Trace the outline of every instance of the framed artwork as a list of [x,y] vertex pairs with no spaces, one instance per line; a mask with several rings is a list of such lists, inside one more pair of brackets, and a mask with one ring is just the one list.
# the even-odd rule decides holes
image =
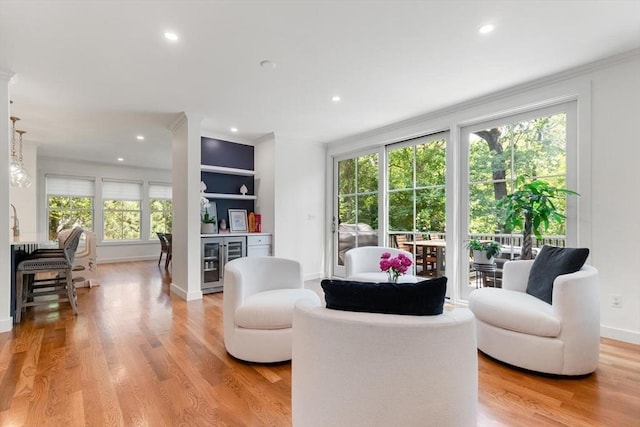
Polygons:
[[247,211],[238,209],[228,209],[229,217],[229,227],[231,232],[248,232],[247,219]]

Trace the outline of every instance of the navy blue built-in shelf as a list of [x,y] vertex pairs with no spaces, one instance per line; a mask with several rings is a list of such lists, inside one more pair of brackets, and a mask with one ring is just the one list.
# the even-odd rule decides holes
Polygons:
[[[205,137],[201,137],[201,180],[208,186],[204,196],[216,202],[218,219],[226,219],[228,224],[228,209],[244,209],[248,212],[254,211],[256,198],[254,190],[254,146],[241,144]],[[240,194],[240,188],[244,184],[248,189],[246,197]]]

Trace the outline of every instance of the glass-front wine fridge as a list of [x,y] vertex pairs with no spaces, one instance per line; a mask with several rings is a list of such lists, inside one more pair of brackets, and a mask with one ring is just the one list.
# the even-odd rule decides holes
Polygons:
[[227,237],[213,237],[201,238],[201,251],[202,255],[201,276],[201,288],[203,293],[208,293],[219,292],[223,290],[224,266],[228,261],[246,256],[246,237],[242,236],[231,236]]

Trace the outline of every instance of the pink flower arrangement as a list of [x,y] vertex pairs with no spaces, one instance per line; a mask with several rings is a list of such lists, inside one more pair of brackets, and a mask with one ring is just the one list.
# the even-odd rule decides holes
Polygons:
[[412,264],[412,260],[404,254],[400,253],[395,257],[392,258],[389,252],[382,253],[380,263],[379,263],[381,271],[387,272],[390,282],[397,282],[399,276],[405,274],[407,270]]

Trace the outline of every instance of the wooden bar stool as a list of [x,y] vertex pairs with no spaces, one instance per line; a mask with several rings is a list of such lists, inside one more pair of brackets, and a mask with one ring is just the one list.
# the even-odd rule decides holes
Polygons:
[[[76,297],[72,279],[72,270],[74,258],[83,229],[75,226],[68,234],[64,242],[60,239],[61,248],[57,249],[49,249],[37,250],[19,263],[17,267],[16,284],[16,305],[15,322],[20,323],[22,312],[29,306],[46,305],[52,302],[48,299],[42,300],[37,298],[49,295],[58,295],[60,302],[68,301],[71,305],[74,314],[77,314]],[[39,274],[47,274],[46,278],[35,278]]]

